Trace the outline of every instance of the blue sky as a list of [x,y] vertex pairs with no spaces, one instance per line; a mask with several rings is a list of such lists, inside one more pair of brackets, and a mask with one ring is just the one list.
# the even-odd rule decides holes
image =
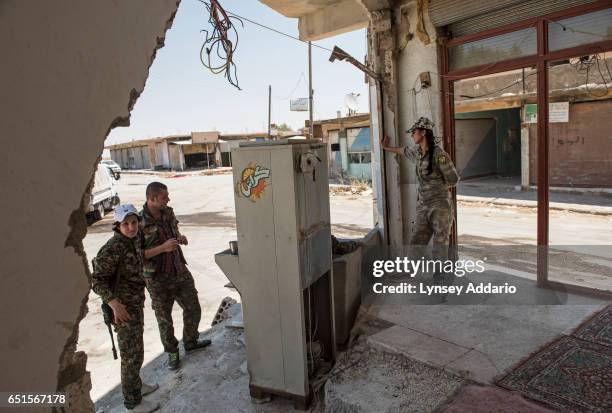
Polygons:
[[[239,42],[235,56],[241,92],[230,85],[223,75],[215,75],[202,66],[198,55],[205,36],[199,31],[209,27],[206,11],[198,0],[182,0],[172,27],[166,35],[165,46],[159,50],[150,71],[145,88],[132,111],[130,127],[115,128],[108,136],[107,144],[174,134],[213,130],[228,133],[267,131],[268,85],[272,84],[272,123],[285,122],[294,128],[303,127],[309,112],[290,112],[289,98],[308,97],[308,72],[307,45],[246,22],[243,28],[239,27]],[[328,62],[330,52],[313,47],[314,118],[321,119],[335,117],[337,109],[346,114],[345,95],[349,93],[360,93],[359,112],[368,112],[367,87],[362,73],[346,62]],[[286,18],[256,0],[220,0],[225,9],[289,34],[298,36],[297,19]],[[365,30],[358,30],[315,43],[331,49],[336,44],[361,61],[366,53]]]

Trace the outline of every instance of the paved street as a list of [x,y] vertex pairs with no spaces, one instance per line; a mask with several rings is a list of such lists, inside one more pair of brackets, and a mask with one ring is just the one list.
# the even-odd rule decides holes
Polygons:
[[[214,262],[214,253],[226,249],[229,241],[236,239],[232,175],[195,176],[184,176],[172,178],[161,178],[150,175],[136,175],[124,174],[117,184],[122,203],[134,203],[139,209],[143,204],[146,185],[153,180],[159,180],[168,185],[171,199],[170,203],[181,223],[181,230],[189,238],[189,244],[184,250],[189,267],[195,278],[203,311],[200,331],[207,329],[223,297],[230,296],[238,299],[237,294],[223,287],[228,281]],[[534,245],[536,240],[536,213],[534,208],[505,207],[473,203],[460,203],[458,207],[459,234],[461,244],[521,244]],[[91,292],[89,300],[89,313],[80,325],[79,349],[88,353],[88,369],[91,373],[93,386],[91,394],[94,402],[119,383],[119,361],[113,361],[110,349],[110,340],[99,309],[101,300]],[[570,246],[564,249],[576,249],[575,245],[612,245],[612,216],[600,216],[560,211],[553,211],[551,215],[551,244]],[[333,233],[340,237],[361,237],[373,226],[371,193],[360,195],[332,195],[330,199]],[[93,258],[101,246],[111,235],[112,214],[108,214],[104,219],[90,226],[84,244],[88,259]],[[163,352],[148,296],[145,308],[145,364]],[[182,324],[180,308],[176,305],[173,314],[177,337],[181,338]],[[609,285],[609,279],[594,274],[597,283]]]

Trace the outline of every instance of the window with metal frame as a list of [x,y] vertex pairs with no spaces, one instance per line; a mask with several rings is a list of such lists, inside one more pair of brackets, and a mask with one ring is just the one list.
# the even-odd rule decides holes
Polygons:
[[450,70],[456,70],[468,67],[478,66],[505,60],[521,57],[533,55],[537,54],[537,31],[535,27],[531,27],[524,29],[484,39],[449,47],[448,51],[449,67]]
[[609,40],[612,40],[612,7],[594,12],[561,20],[548,20],[548,45],[549,51],[555,51],[572,47]]

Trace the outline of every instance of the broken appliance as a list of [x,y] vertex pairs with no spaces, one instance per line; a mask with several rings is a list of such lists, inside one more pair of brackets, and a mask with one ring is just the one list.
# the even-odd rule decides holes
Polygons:
[[242,300],[248,369],[250,377],[250,394],[255,399],[264,399],[274,394],[293,398],[296,408],[305,409],[309,405],[312,394],[312,381],[318,375],[330,369],[335,360],[330,212],[326,146],[319,141],[302,139],[268,142],[247,142],[232,150],[233,172],[238,244],[214,256],[215,260],[239,292]]

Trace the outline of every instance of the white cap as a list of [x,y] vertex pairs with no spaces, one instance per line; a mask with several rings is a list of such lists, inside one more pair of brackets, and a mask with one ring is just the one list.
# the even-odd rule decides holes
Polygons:
[[136,209],[133,204],[121,204],[123,205],[119,205],[115,208],[114,215],[114,222],[123,222],[123,221],[127,216],[131,214],[136,214],[134,215],[138,216],[138,213]]

